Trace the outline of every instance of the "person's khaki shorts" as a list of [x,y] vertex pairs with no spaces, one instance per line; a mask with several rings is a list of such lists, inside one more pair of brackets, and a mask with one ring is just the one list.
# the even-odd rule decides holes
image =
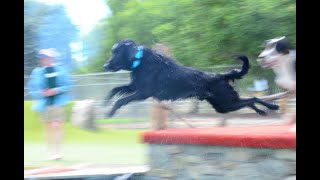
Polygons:
[[65,108],[62,106],[50,106],[44,111],[46,112],[41,113],[41,120],[45,122],[58,121],[64,121],[65,117]]

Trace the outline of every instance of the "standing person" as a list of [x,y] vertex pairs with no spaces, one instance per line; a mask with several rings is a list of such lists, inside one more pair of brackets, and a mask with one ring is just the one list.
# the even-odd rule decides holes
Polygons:
[[37,67],[32,71],[28,85],[31,95],[36,101],[32,108],[36,112],[40,113],[41,121],[43,122],[44,126],[45,133],[48,145],[49,156],[49,160],[57,160],[62,158],[62,148],[63,132],[62,125],[65,118],[65,110],[64,106],[70,101],[68,94],[70,90],[71,84],[70,78],[66,70],[60,66],[56,65],[55,59],[58,54],[53,47],[49,49],[43,49],[39,51],[39,59],[41,67]]

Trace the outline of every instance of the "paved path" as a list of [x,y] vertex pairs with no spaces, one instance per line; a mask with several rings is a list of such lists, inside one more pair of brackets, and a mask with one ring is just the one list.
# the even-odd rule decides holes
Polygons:
[[116,177],[127,174],[127,175],[134,174],[139,174],[147,172],[149,170],[149,166],[145,165],[135,166],[116,166],[118,165],[110,166],[111,165],[105,166],[99,166],[88,164],[78,164],[80,165],[68,166],[53,166],[45,168],[40,168],[28,170],[25,170],[24,175],[24,179],[53,179],[84,178],[89,178],[87,177],[95,178],[112,177]]

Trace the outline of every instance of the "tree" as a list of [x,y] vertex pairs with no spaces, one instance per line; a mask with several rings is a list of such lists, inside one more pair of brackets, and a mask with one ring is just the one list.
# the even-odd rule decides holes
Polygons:
[[78,30],[72,23],[70,19],[67,15],[63,6],[61,5],[48,5],[40,3],[35,1],[25,0],[24,13],[25,18],[24,25],[24,52],[25,74],[29,74],[33,68],[37,66],[37,53],[39,49],[46,48],[55,48],[59,51],[60,55],[58,60],[62,61],[62,63],[69,65],[71,64],[71,53],[69,44],[76,38],[77,38]]
[[24,3],[24,73],[28,75],[34,67],[36,67],[38,63],[37,58],[37,52],[39,48],[36,42],[39,25],[37,24],[42,21],[43,15],[45,11],[46,6],[43,4],[35,2],[36,1],[25,0]]
[[[294,0],[285,0],[281,1],[273,0],[236,0],[224,1],[220,0],[214,1],[206,0],[202,1],[190,0],[179,1],[157,0],[128,0],[124,1],[108,0],[112,12],[112,16],[105,19],[99,29],[104,29],[104,33],[99,37],[99,41],[94,42],[99,44],[101,51],[94,55],[93,62],[87,66],[90,71],[103,71],[102,66],[106,60],[110,55],[112,45],[119,40],[128,38],[148,46],[158,42],[164,42],[171,47],[174,55],[182,64],[199,68],[216,65],[236,63],[232,60],[232,55],[239,53],[247,54],[251,60],[251,64],[256,64],[255,60],[262,49],[262,44],[265,40],[279,36],[287,36],[294,46],[296,39],[296,4]],[[89,36],[93,37],[95,35],[91,34]]]

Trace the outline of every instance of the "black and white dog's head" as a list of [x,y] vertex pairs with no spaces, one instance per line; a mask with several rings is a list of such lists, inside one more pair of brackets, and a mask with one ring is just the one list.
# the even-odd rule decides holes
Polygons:
[[260,54],[258,57],[258,61],[261,65],[262,67],[267,68],[271,68],[278,63],[276,62],[281,59],[281,56],[289,54],[290,45],[286,37],[279,37],[277,38],[276,38],[265,41],[265,48]]
[[276,38],[269,40],[266,41],[265,49],[260,53],[258,61],[261,65],[262,67],[267,68],[271,68],[274,72],[276,76],[275,79],[276,84],[281,87],[290,91],[295,92],[296,86],[296,55],[295,50],[292,50],[286,38],[284,37],[279,37],[281,38]]
[[134,41],[130,40],[122,40],[113,45],[112,50],[112,56],[111,58],[107,60],[106,64],[104,64],[104,68],[108,71],[113,71],[113,72],[121,70],[132,70],[133,65],[135,58],[137,52],[139,47]]

